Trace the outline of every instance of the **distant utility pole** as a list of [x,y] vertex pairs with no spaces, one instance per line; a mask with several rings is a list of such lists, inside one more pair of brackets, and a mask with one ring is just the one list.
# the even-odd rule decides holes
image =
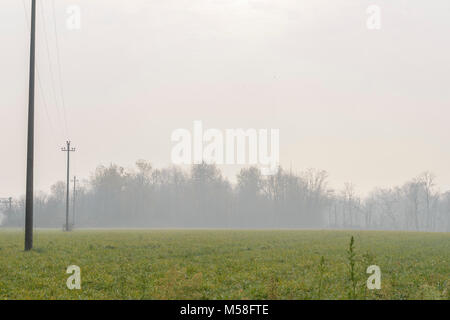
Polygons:
[[60,149],[63,150],[61,151],[67,152],[67,172],[66,191],[66,220],[65,231],[70,231],[69,224],[69,187],[70,175],[69,177],[70,169],[70,152],[74,152],[76,148],[71,148],[70,146],[71,142],[70,141],[66,141],[66,147]]
[[33,246],[33,181],[34,174],[33,170],[34,162],[34,112],[35,78],[35,43],[36,9],[36,0],[32,0],[31,7],[31,18],[30,41],[30,54],[29,77],[28,124],[27,147],[27,161],[26,184],[26,197],[25,220],[25,251],[31,250]]
[[77,180],[76,176],[74,176],[73,183],[73,226],[75,226],[75,216],[76,200],[76,183],[80,181],[78,180]]

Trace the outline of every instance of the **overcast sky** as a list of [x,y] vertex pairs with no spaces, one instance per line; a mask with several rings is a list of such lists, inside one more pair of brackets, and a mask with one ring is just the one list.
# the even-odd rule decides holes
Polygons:
[[[179,127],[192,130],[193,120],[202,120],[205,128],[227,129],[231,128],[280,129],[280,159],[283,166],[298,171],[311,167],[328,170],[332,187],[340,188],[346,181],[352,181],[359,192],[364,193],[376,186],[385,187],[400,184],[426,170],[434,172],[442,189],[450,189],[450,41],[450,2],[446,0],[371,0],[209,0],[56,0],[54,17],[51,0],[39,0],[38,5],[37,62],[41,84],[37,86],[35,187],[46,191],[53,182],[65,179],[65,154],[59,150],[69,137],[76,149],[72,174],[85,178],[100,164],[116,163],[130,168],[137,159],[148,159],[156,168],[171,165],[171,132]],[[24,194],[25,182],[29,36],[22,0],[2,0],[0,6],[0,151],[0,197]],[[373,4],[381,7],[381,30],[369,30],[366,26],[368,6]],[[66,25],[68,7],[76,3],[81,10],[81,30],[69,30]],[[65,108],[62,107],[54,26],[55,16],[59,39],[60,61]],[[240,168],[222,167],[227,175],[232,176]],[[28,11],[30,1],[23,0]]]

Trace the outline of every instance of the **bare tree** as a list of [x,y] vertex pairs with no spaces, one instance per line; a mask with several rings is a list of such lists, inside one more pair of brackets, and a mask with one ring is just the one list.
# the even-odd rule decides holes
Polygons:
[[426,228],[430,231],[434,230],[434,224],[435,224],[433,212],[431,209],[436,199],[436,194],[434,190],[435,184],[435,175],[429,172],[425,172],[420,175],[418,179],[422,185],[424,190],[425,203],[426,217]]

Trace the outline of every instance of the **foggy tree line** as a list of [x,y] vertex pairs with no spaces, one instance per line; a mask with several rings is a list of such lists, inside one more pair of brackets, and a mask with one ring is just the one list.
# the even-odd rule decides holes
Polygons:
[[[434,175],[428,172],[424,173],[401,186],[385,189],[375,189],[366,198],[359,197],[353,184],[347,182],[341,190],[333,190],[327,186],[327,172],[312,169],[296,174],[279,168],[275,175],[263,176],[257,167],[243,168],[237,176],[236,183],[230,183],[215,165],[205,163],[194,165],[187,171],[175,166],[163,169],[154,169],[147,161],[139,160],[131,171],[117,165],[101,166],[78,188],[76,196],[75,219],[76,227],[171,228],[309,228],[438,231],[450,231],[450,192],[442,193],[436,188]],[[61,228],[65,222],[65,182],[56,182],[49,193],[40,192],[35,195],[35,227]],[[12,227],[22,227],[24,218],[24,198],[15,201],[11,210],[3,211],[6,216],[3,226]]]
[[400,186],[389,188],[376,188],[364,199],[356,195],[354,186],[350,183],[346,183],[342,191],[333,195],[332,206],[328,208],[327,225],[334,228],[386,229],[391,230],[434,231],[450,232],[450,191],[441,193],[435,183],[435,176],[429,172],[425,172]]

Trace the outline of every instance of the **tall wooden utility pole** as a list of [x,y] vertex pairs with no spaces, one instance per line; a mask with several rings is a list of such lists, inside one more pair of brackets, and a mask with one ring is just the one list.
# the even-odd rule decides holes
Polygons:
[[27,151],[27,162],[26,185],[26,197],[25,220],[25,251],[31,250],[33,246],[33,177],[34,173],[33,171],[34,161],[34,119],[35,73],[35,40],[36,18],[36,0],[32,0],[31,9],[30,50],[29,91],[28,120]]
[[76,148],[71,148],[70,146],[71,142],[70,141],[66,141],[66,147],[61,149],[62,151],[67,152],[67,171],[66,190],[66,220],[65,231],[70,231],[69,222],[69,187],[70,175],[69,177],[70,171],[70,152],[74,152]]

